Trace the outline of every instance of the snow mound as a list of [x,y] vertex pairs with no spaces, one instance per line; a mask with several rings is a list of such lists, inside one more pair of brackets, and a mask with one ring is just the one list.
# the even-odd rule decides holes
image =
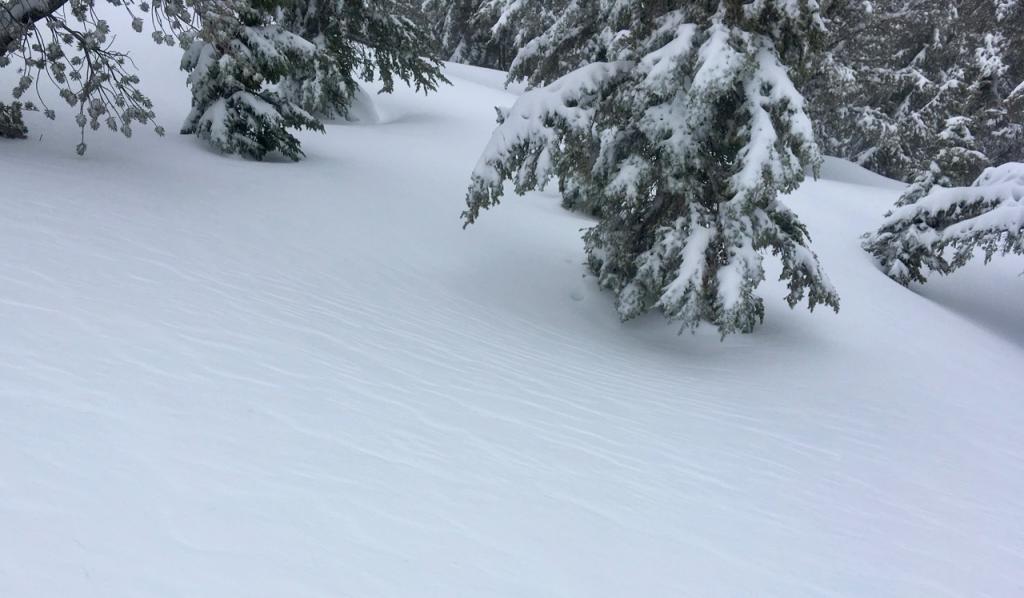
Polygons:
[[376,108],[373,98],[361,85],[354,95],[345,120],[361,124],[377,124],[381,122],[381,117]]
[[1011,162],[997,166],[986,168],[972,186],[980,187],[1005,186],[1007,193],[1018,201],[1024,197],[1024,163]]
[[819,175],[823,179],[838,182],[843,182],[866,187],[875,187],[888,190],[900,190],[906,187],[906,184],[883,176],[868,170],[863,167],[845,160],[831,157],[825,157]]
[[525,83],[514,82],[506,87],[507,72],[451,62],[445,62],[445,75],[451,80],[455,80],[465,83],[470,83],[496,91],[503,92],[522,93],[525,89]]

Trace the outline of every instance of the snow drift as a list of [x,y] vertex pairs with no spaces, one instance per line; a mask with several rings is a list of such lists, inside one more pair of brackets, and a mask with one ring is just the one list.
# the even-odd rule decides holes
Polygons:
[[[189,137],[93,136],[85,159],[74,156],[75,131],[68,118],[32,121],[30,141],[0,142],[0,595],[21,597],[320,596],[1009,596],[1020,592],[1024,557],[1024,430],[1021,260],[999,259],[910,291],[889,280],[859,247],[861,233],[875,228],[900,191],[898,185],[837,160],[785,201],[798,212],[844,302],[839,316],[786,309],[784,285],[765,283],[766,323],[757,333],[720,340],[712,329],[679,336],[656,315],[621,325],[608,297],[583,275],[580,228],[590,225],[546,193],[511,199],[467,232],[459,222],[468,176],[494,125],[493,105],[511,105],[497,73],[459,66],[447,72],[455,85],[425,99],[406,90],[375,98],[380,125],[328,127],[327,135],[302,135],[307,160],[296,164],[247,162],[216,156]],[[146,47],[140,61],[163,122],[177,124],[189,108],[175,53]]]

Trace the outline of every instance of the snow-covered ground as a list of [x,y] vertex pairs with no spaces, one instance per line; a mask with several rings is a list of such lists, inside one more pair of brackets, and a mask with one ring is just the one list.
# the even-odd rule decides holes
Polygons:
[[[766,283],[767,321],[756,333],[719,340],[713,329],[680,336],[657,315],[621,324],[606,296],[584,274],[579,229],[589,222],[560,208],[554,194],[511,198],[463,232],[459,218],[469,174],[494,125],[493,106],[512,102],[498,73],[451,64],[453,86],[427,98],[402,90],[376,99],[377,124],[332,125],[326,135],[304,135],[305,162],[253,163],[216,156],[191,137],[93,134],[85,158],[74,156],[75,128],[66,111],[55,124],[32,118],[32,139],[0,145],[0,597],[32,597],[777,596],[1024,596],[1024,281],[1022,260],[1000,259],[909,291],[886,279],[859,248],[859,235],[875,227],[900,186],[840,161],[828,161],[821,181],[807,183],[789,201],[811,229],[815,248],[842,296],[841,314],[786,309],[781,284]],[[148,49],[138,59],[164,125],[174,131],[189,101],[173,51]]]

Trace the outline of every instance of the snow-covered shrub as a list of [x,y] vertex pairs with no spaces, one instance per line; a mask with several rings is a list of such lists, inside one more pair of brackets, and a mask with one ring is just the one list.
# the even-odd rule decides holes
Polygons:
[[27,133],[27,129],[24,123],[22,113],[22,104],[19,102],[14,102],[9,105],[0,103],[0,138],[19,139],[25,138]]
[[1024,163],[1009,163],[987,169],[968,187],[946,187],[932,184],[929,180],[916,182],[888,214],[878,231],[865,237],[864,248],[874,255],[887,275],[904,285],[914,282],[925,283],[927,270],[941,274],[949,274],[972,259],[978,250],[982,250],[986,264],[995,254],[1024,254]]
[[[565,60],[576,61],[589,54],[590,63],[522,96],[501,120],[473,173],[464,219],[468,224],[503,197],[505,181],[513,181],[517,192],[540,189],[553,179],[569,185],[601,214],[597,225],[584,234],[589,267],[602,287],[616,293],[619,315],[625,320],[655,308],[688,329],[709,320],[724,334],[749,331],[764,318],[763,300],[753,291],[764,278],[763,254],[769,252],[781,258],[790,307],[806,297],[810,308],[822,303],[838,309],[838,297],[809,246],[806,228],[778,199],[778,194],[794,190],[820,159],[803,103],[780,57],[807,54],[819,26],[814,3],[777,1],[697,3],[674,9],[611,1],[574,4],[530,51],[535,81],[543,80]],[[561,59],[539,55],[556,51]]]
[[268,153],[276,150],[295,161],[302,156],[299,142],[288,129],[306,128],[323,131],[319,117],[345,117],[358,88],[356,78],[368,80],[378,77],[384,82],[383,92],[392,92],[396,76],[424,92],[434,90],[443,79],[438,60],[422,56],[429,45],[421,27],[407,15],[412,11],[405,0],[389,0],[385,2],[296,0],[269,7],[240,0],[223,0],[209,5],[202,14],[203,27],[198,39],[189,46],[181,66],[190,72],[188,81],[193,93],[193,108],[182,129],[182,133],[194,133],[224,152],[261,160]]
[[184,134],[195,134],[223,152],[260,160],[270,152],[277,151],[296,161],[302,154],[299,142],[287,129],[294,128],[323,129],[322,125],[310,114],[271,87],[289,73],[298,70],[311,61],[316,49],[310,42],[274,23],[266,13],[243,2],[231,2],[210,9],[203,15],[204,27],[199,38],[190,43],[182,60],[182,68],[189,72],[188,83],[192,90],[192,109],[180,131]]

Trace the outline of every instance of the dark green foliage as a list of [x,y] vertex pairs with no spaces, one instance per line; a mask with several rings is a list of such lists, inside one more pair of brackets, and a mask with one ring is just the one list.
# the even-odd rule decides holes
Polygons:
[[316,48],[304,68],[293,71],[283,80],[280,92],[313,114],[330,118],[345,116],[358,87],[357,79],[368,81],[378,77],[383,83],[383,92],[392,92],[396,78],[424,92],[435,91],[439,84],[446,81],[441,73],[439,61],[433,57],[433,48],[425,26],[417,20],[419,16],[407,0],[330,0],[323,2],[297,1],[289,4],[281,13],[281,23],[290,31],[311,42]]
[[600,286],[614,293],[623,320],[657,309],[686,329],[711,321],[723,335],[751,331],[765,316],[763,301],[754,292],[764,277],[763,255],[770,252],[780,258],[790,307],[806,298],[811,309],[821,303],[838,309],[838,297],[810,248],[807,230],[777,197],[796,188],[819,159],[808,118],[780,57],[788,57],[799,66],[811,60],[819,36],[815,11],[808,5],[769,1],[753,4],[729,0],[712,3],[573,3],[545,33],[523,47],[511,73],[539,87],[521,96],[501,122],[472,178],[464,214],[467,224],[501,200],[507,180],[520,192],[542,189],[555,178],[568,205],[598,215],[598,223],[584,234],[587,263]]
[[1024,7],[1016,0],[874,0],[870,3],[835,0],[824,4],[824,15],[830,28],[829,51],[819,70],[805,82],[820,143],[827,152],[853,160],[879,173],[907,182],[932,169],[940,150],[946,154],[939,165],[954,184],[968,184],[988,165],[1024,159],[1024,113],[1013,93],[1024,80],[1024,44],[1019,43],[1024,26]]
[[517,55],[523,48],[547,29],[567,6],[567,0],[426,0],[423,4],[423,9],[430,22],[434,24],[433,33],[442,56],[451,61],[504,70],[512,68]]
[[209,9],[203,16],[204,26],[198,38],[189,42],[181,67],[190,72],[188,81],[193,93],[193,107],[182,128],[183,134],[195,134],[223,152],[261,160],[269,153],[276,151],[293,160],[298,160],[302,155],[299,142],[288,129],[306,128],[323,131],[322,124],[299,106],[273,90],[273,86],[290,73],[306,68],[316,50],[311,43],[275,24],[266,12],[240,2]]
[[406,0],[387,0],[382,2],[293,0],[271,9],[239,1],[211,4],[202,15],[203,28],[195,42],[190,46],[181,66],[190,72],[189,83],[193,91],[193,109],[181,132],[197,134],[222,151],[260,160],[275,150],[296,161],[302,154],[298,141],[288,130],[304,128],[323,131],[319,118],[346,117],[358,87],[357,79],[381,79],[384,92],[391,92],[397,78],[427,93],[445,81],[438,61],[427,56],[429,42]]
[[988,169],[970,186],[950,186],[937,167],[919,177],[884,220],[878,231],[865,236],[864,249],[873,255],[885,273],[901,284],[925,283],[928,273],[949,274],[966,264],[980,251],[986,263],[996,254],[1024,254],[1024,163],[1010,163]]
[[[847,81],[826,92],[814,85],[818,127],[830,148],[839,155],[851,157],[884,174],[913,183],[877,231],[867,236],[864,245],[890,277],[903,284],[925,281],[928,271],[948,274],[968,261],[979,248],[989,260],[995,253],[1021,252],[1021,224],[1011,214],[1024,191],[1018,162],[1024,161],[1024,51],[1024,4],[1017,0],[876,0],[870,14],[845,6],[835,11],[835,21],[849,25],[840,27],[834,51],[836,72],[847,72]],[[997,185],[990,183],[996,174],[1005,179]],[[1005,175],[1016,169],[1016,178]]]
[[11,139],[22,139],[26,137],[27,131],[22,115],[22,105],[19,101],[8,105],[0,102],[0,137]]

